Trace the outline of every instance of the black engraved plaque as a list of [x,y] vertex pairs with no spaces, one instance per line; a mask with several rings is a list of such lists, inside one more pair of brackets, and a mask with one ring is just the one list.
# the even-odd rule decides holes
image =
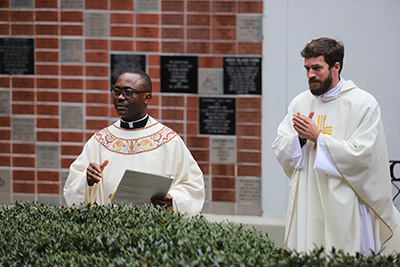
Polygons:
[[0,40],[0,74],[34,74],[34,39],[26,38],[4,38]]
[[146,56],[144,55],[132,54],[111,54],[111,86],[113,86],[116,82],[121,74],[130,70],[137,69],[139,69],[143,71],[146,71]]
[[224,77],[224,94],[248,94],[261,95],[262,92],[261,87],[261,58],[253,57],[228,57],[224,59],[223,65]]
[[236,135],[236,98],[205,98],[199,97],[199,128],[200,134],[221,135]]
[[161,56],[160,66],[161,76],[161,92],[174,93],[188,93],[197,94],[198,88],[198,57],[186,56]]

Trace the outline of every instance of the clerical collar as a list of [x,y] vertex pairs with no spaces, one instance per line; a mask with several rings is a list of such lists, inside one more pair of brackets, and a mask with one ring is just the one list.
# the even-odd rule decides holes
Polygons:
[[147,115],[143,118],[135,121],[129,121],[131,122],[124,121],[121,117],[120,122],[120,127],[126,129],[136,129],[145,127],[149,118],[148,114],[145,114]]
[[343,85],[344,81],[345,80],[341,77],[340,76],[340,80],[336,86],[330,90],[323,94],[317,97],[320,99],[325,102],[327,102],[336,99],[339,95],[339,93]]

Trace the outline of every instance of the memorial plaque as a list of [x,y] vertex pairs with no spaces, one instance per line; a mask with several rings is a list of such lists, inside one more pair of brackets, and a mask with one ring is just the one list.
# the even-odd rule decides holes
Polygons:
[[10,103],[10,91],[6,90],[4,91],[0,91],[0,114],[10,114],[11,110]]
[[53,169],[57,169],[60,167],[59,152],[59,146],[57,145],[36,145],[36,167],[38,168]]
[[83,40],[81,39],[60,39],[60,44],[61,62],[64,63],[68,63],[72,62],[79,63],[83,63]]
[[84,0],[61,0],[61,1],[60,5],[61,9],[83,9],[84,7]]
[[211,98],[199,97],[199,125],[200,134],[228,135],[236,135],[236,99],[232,98]]
[[85,36],[100,37],[108,37],[109,35],[109,14],[107,13],[90,12],[86,12],[84,21],[85,23]]
[[161,56],[161,65],[160,69],[161,73],[161,92],[180,93],[192,93],[197,94],[198,76],[198,57],[184,56]]
[[212,138],[211,139],[211,161],[214,165],[214,163],[223,164],[235,164],[237,160],[237,153],[236,138],[218,138],[214,137]]
[[158,0],[135,0],[134,3],[134,5],[135,11],[139,12],[154,11],[160,11],[160,1]]
[[0,169],[0,192],[5,193],[10,193],[11,191],[11,173],[10,169]]
[[23,8],[29,8],[29,9],[34,7],[34,0],[10,0],[10,8],[14,9]]
[[145,71],[146,71],[146,56],[144,55],[132,54],[111,54],[111,61],[110,59],[111,65],[111,86],[113,86],[116,82],[119,76],[123,73],[130,70],[135,69],[139,69]]
[[259,178],[252,179],[250,178],[238,178],[237,181],[237,201],[240,202],[257,203],[261,203],[261,179]]
[[62,129],[83,129],[83,107],[81,106],[62,106],[61,109],[61,125]]
[[198,90],[200,95],[222,95],[223,93],[223,74],[222,69],[221,69],[202,68],[204,69],[199,69],[198,76]]
[[256,41],[261,42],[262,40],[262,16],[254,16],[242,15],[238,15],[237,18],[237,32],[236,36],[238,41],[251,42]]
[[0,41],[0,74],[34,74],[34,39],[24,38],[2,38]]
[[35,141],[35,119],[33,118],[24,118],[12,117],[12,140],[25,141]]
[[227,58],[224,58],[224,94],[252,94],[261,95],[261,74],[262,76],[261,67],[261,58],[253,57],[231,57]]

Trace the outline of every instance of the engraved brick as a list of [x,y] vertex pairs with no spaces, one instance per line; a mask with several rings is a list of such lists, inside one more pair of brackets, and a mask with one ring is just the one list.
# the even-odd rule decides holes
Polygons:
[[9,156],[4,156],[0,155],[0,166],[11,166],[11,157]]
[[111,37],[133,37],[133,27],[131,26],[112,26],[110,32]]
[[48,128],[46,129],[55,128],[59,128],[59,119],[55,118],[37,118],[37,128]]
[[212,180],[212,188],[215,189],[235,189],[235,180],[234,178],[216,177],[218,178],[213,177]]
[[42,102],[58,102],[59,98],[59,94],[60,93],[56,92],[39,91],[36,93],[37,99],[37,101]]
[[13,24],[15,25],[11,25],[11,34],[14,35],[32,35],[34,34],[34,30],[33,25],[19,24]]
[[109,95],[111,94],[107,92],[108,93],[86,93],[86,102],[89,103],[94,103],[105,104],[110,103],[110,99],[113,98]]
[[29,157],[23,157],[13,156],[12,160],[13,166],[18,167],[35,167],[35,158]]
[[35,112],[35,110],[34,105],[20,104],[13,104],[12,107],[12,113],[15,114],[34,114]]
[[83,74],[83,66],[79,65],[62,65],[61,68],[61,75],[66,76],[82,76]]
[[248,136],[261,137],[261,125],[248,125],[238,124],[237,127],[237,135],[240,136]]
[[59,136],[58,132],[41,131],[37,131],[37,141],[54,142],[58,142],[59,140]]
[[[202,163],[198,164],[200,168],[204,175],[208,175],[210,174],[209,165],[208,163]],[[190,148],[189,149],[190,151]]]
[[208,28],[190,28],[188,29],[187,30],[187,38],[190,39],[198,39],[209,40],[210,38],[210,29]]
[[[66,169],[70,167],[70,165],[76,160],[73,158],[61,158],[61,168],[62,168]],[[89,139],[91,135],[90,133],[89,136],[87,139]]]
[[188,136],[186,141],[187,145],[193,148],[204,148],[208,149],[210,144],[210,142],[209,137],[204,137],[192,136]]
[[183,25],[184,23],[184,19],[183,15],[175,14],[163,14],[162,17],[162,24],[165,25]]
[[60,173],[55,171],[38,171],[37,173],[37,177],[38,181],[59,181]]
[[186,112],[187,115],[186,118],[187,121],[194,121],[198,120],[199,116],[198,118],[198,109],[187,109]]
[[159,66],[157,67],[148,67],[148,74],[151,78],[152,79],[160,79],[160,70]]
[[48,89],[53,88],[58,88],[58,79],[53,79],[41,78],[37,78],[37,88],[44,88]]
[[167,39],[183,39],[184,35],[184,33],[183,28],[162,28],[162,38]]
[[134,9],[133,5],[133,1],[131,0],[115,0],[111,1],[111,10],[132,10]]
[[86,76],[107,77],[108,77],[108,67],[102,66],[86,66]]
[[0,116],[0,127],[10,127],[11,125],[11,117],[9,116]]
[[234,42],[223,42],[225,43],[219,42],[214,42],[213,45],[213,51],[211,51],[215,54],[235,54],[236,50],[236,47]]
[[41,65],[37,64],[36,66],[36,70],[35,74],[40,75],[58,75],[58,66],[50,65]]
[[213,15],[212,20],[213,25],[214,27],[223,26],[232,26],[232,27],[236,26],[236,16],[234,15]]
[[187,53],[202,54],[206,54],[210,53],[210,44],[207,42],[187,42]]
[[191,149],[191,152],[196,161],[204,162],[208,162],[210,157],[209,152],[209,150],[203,150]]
[[163,0],[162,3],[162,11],[177,12],[183,12],[184,10],[184,1],[182,0]]
[[12,100],[15,101],[24,101],[33,102],[35,99],[35,95],[34,91],[29,91],[15,90],[16,89],[12,90]]
[[107,10],[108,8],[108,0],[85,0],[85,9],[94,9]]
[[133,41],[116,40],[112,40],[111,43],[111,50],[114,51],[133,51]]
[[96,116],[94,117],[107,116],[108,114],[108,110],[106,106],[87,106],[86,109],[86,115],[89,116]]
[[[0,87],[5,88],[9,88],[10,86],[10,78],[8,77],[0,77]],[[32,79],[31,79],[32,81],[34,80]]]
[[9,20],[9,16],[10,18],[9,13],[10,13],[9,10],[0,10],[0,21],[4,21],[8,22]]
[[183,107],[184,105],[184,97],[182,96],[166,96],[166,95],[162,97],[162,106],[179,107]]
[[83,35],[83,26],[81,25],[61,25],[61,35],[68,36],[79,36]]
[[[159,42],[157,41],[137,41],[136,44],[136,50],[142,52],[158,52],[159,50]],[[154,92],[154,87],[153,90]]]
[[163,120],[183,120],[184,116],[184,114],[183,110],[172,109],[162,109],[162,116]]
[[9,25],[7,24],[0,24],[0,34],[3,35],[9,35]]
[[64,155],[72,155],[76,156],[80,154],[82,151],[82,146],[78,145],[62,145],[61,148],[61,154]]
[[236,40],[236,29],[234,28],[213,28],[213,39],[218,40]]
[[50,21],[57,22],[58,20],[58,12],[56,11],[36,11],[35,14],[35,21],[46,21],[46,22]]
[[246,42],[241,42],[239,43],[238,44],[238,54],[242,54],[251,55],[251,54],[256,55],[261,55],[262,53],[262,42],[256,42],[252,43]]
[[260,13],[260,15],[263,11],[263,2],[261,1],[239,1],[239,5],[238,3],[239,9],[239,13]]
[[162,44],[162,52],[169,53],[184,53],[184,43],[182,42],[169,42],[163,41]]
[[107,80],[102,80],[96,79],[92,80],[88,79],[86,81],[86,89],[101,90],[109,90],[109,81]]
[[9,130],[0,130],[0,140],[11,140],[11,131]]
[[[0,145],[0,153],[7,153],[7,154],[11,152],[11,147],[10,143],[5,143],[1,142]],[[1,135],[2,130],[0,130],[0,135]],[[1,136],[0,136],[0,140],[2,140]]]
[[227,202],[235,202],[235,191],[233,190],[212,190],[212,201]]
[[214,1],[212,4],[212,11],[215,12],[233,13],[236,13],[236,2],[232,1]]
[[59,39],[57,38],[36,38],[35,41],[35,47],[38,48],[53,49],[57,49],[59,46]]
[[31,170],[13,170],[12,174],[13,180],[14,181],[34,181],[35,179],[35,171]]
[[113,24],[133,24],[133,14],[129,14],[123,13],[125,14],[116,13],[112,13],[110,16],[110,22]]
[[159,21],[160,17],[158,14],[137,14],[136,17],[136,24],[141,25],[141,24],[146,25],[159,25]]
[[187,11],[192,12],[210,12],[210,1],[187,1]]
[[237,113],[237,122],[246,122],[261,123],[261,110],[249,111],[242,111],[238,110]]
[[261,139],[255,138],[237,138],[237,149],[240,150],[261,150]]
[[61,22],[74,22],[76,23],[83,22],[84,18],[83,13],[82,11],[61,11]]
[[141,38],[158,38],[159,36],[159,28],[157,27],[137,27],[136,30],[136,37]]
[[58,52],[42,51],[38,51],[40,52],[36,52],[36,62],[58,62]]
[[64,89],[83,89],[83,80],[81,79],[62,79],[61,82],[61,88]]
[[62,132],[61,135],[61,141],[64,142],[82,142],[83,140],[83,133],[81,132]]
[[261,110],[262,106],[261,97],[238,97],[237,100],[237,109],[239,110],[244,109]]
[[10,17],[12,22],[22,22],[33,21],[33,11],[16,11],[12,10],[11,12],[10,10]]
[[193,108],[198,108],[198,96],[187,96],[187,106]]
[[108,63],[109,56],[108,52],[86,52],[85,55],[86,55],[85,58],[86,62],[93,63]]
[[36,27],[36,35],[58,35],[58,32],[59,26],[57,25],[41,24],[37,24]]
[[0,1],[0,7],[3,8],[8,8],[9,6],[9,1]]
[[35,146],[34,144],[24,143],[13,143],[12,148],[13,149],[13,153],[18,154],[35,154]]
[[261,165],[238,165],[238,176],[255,177],[261,177]]
[[58,6],[58,1],[50,0],[35,0],[35,8],[57,8]]
[[99,120],[90,119],[86,120],[86,129],[97,130],[98,130],[102,129],[106,127],[110,124],[108,120]]
[[187,17],[187,25],[192,26],[210,26],[210,15],[200,14],[202,15],[192,14],[188,14]]
[[40,115],[58,115],[59,113],[59,106],[57,105],[37,105],[36,108],[37,114]]
[[239,151],[237,154],[237,156],[238,162],[243,163],[254,163],[261,164],[261,152],[247,152]]
[[43,183],[39,183],[37,184],[38,188],[38,193],[41,194],[59,194],[60,188],[59,184],[51,184]]
[[108,40],[102,39],[86,39],[85,42],[85,49],[88,50],[108,50]]
[[13,185],[13,193],[24,193],[26,194],[33,193],[31,194],[35,193],[35,184],[33,183],[26,183],[14,182]]
[[199,61],[198,66],[200,68],[222,68],[223,66],[223,57],[216,56],[210,57],[204,56],[200,56],[198,60]]
[[235,174],[235,165],[233,164],[212,164],[212,175],[219,175],[230,176],[234,176]]
[[61,95],[61,101],[64,102],[69,102],[82,103],[83,101],[83,93],[73,92],[75,93],[67,92],[62,92]]

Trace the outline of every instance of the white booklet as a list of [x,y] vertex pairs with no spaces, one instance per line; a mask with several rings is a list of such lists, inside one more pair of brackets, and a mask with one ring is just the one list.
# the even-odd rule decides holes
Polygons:
[[146,203],[151,203],[151,198],[154,196],[165,196],[168,192],[174,178],[170,176],[166,175],[160,175],[130,170],[127,169],[124,174],[114,194],[110,197],[110,201],[121,203],[121,202],[128,203],[132,203],[138,205],[142,205]]

